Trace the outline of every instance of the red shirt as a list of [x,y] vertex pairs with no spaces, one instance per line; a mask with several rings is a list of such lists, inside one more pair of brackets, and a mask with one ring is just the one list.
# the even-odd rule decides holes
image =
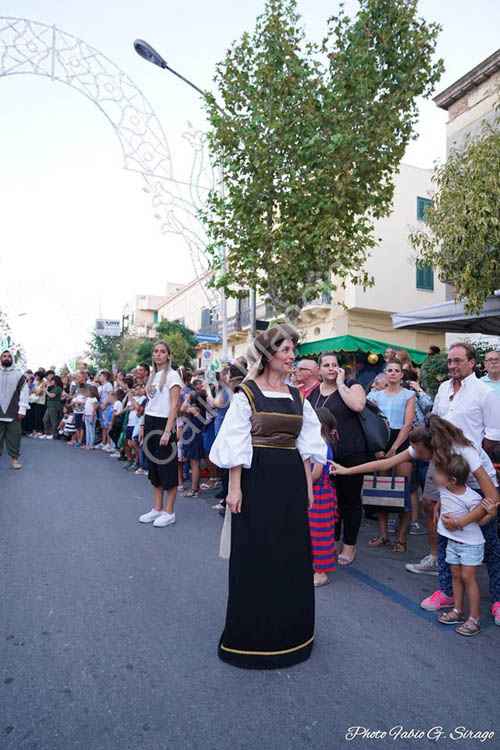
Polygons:
[[320,384],[320,380],[316,380],[312,385],[307,388],[306,388],[304,384],[300,384],[296,387],[304,394],[304,396],[306,399],[312,391]]

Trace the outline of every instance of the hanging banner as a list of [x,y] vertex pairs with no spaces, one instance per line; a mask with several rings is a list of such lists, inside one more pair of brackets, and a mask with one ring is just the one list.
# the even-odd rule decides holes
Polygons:
[[102,336],[121,336],[121,320],[97,319],[95,326],[95,334]]

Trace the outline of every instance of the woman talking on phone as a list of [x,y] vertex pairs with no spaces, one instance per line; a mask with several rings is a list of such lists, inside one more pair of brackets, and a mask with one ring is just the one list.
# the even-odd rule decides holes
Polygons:
[[[369,457],[364,435],[358,415],[366,406],[366,395],[362,386],[353,382],[346,385],[344,369],[339,366],[335,353],[324,353],[319,357],[318,364],[322,383],[309,394],[308,398],[314,409],[326,408],[334,415],[337,424],[338,440],[335,456],[341,464],[348,467],[364,463]],[[337,497],[339,518],[336,525],[335,538],[338,543],[343,531],[343,547],[338,559],[339,565],[349,565],[355,560],[356,544],[362,517],[361,495],[363,480],[363,475],[347,476],[335,476],[335,485]]]

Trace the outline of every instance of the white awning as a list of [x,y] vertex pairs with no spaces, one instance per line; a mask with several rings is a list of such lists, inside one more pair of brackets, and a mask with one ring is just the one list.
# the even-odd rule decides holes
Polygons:
[[449,301],[396,314],[392,314],[393,325],[394,329],[415,329],[427,331],[458,333],[478,333],[490,335],[500,335],[500,297],[492,296],[487,298],[481,311],[477,314],[469,315],[465,313],[463,302]]

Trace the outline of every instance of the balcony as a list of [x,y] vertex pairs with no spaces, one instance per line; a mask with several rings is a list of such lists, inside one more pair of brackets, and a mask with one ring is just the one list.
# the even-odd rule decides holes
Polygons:
[[326,291],[316,298],[307,302],[299,315],[299,319],[301,322],[308,323],[326,319],[331,309],[331,293]]

